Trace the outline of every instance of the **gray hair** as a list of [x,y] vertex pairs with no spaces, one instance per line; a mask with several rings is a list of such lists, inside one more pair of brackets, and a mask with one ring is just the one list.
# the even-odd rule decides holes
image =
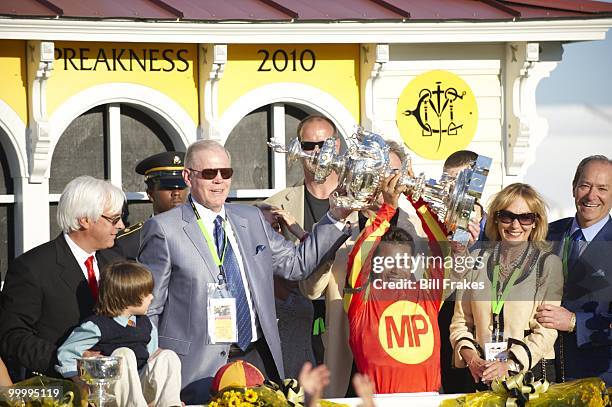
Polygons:
[[202,151],[221,150],[227,154],[231,166],[231,154],[223,145],[218,142],[214,140],[198,140],[191,144],[188,148],[185,154],[185,168],[193,168],[194,161],[197,154]]
[[576,188],[578,182],[582,175],[587,164],[594,161],[598,161],[606,163],[612,166],[612,160],[603,155],[593,155],[588,157],[587,157],[582,160],[577,167],[574,178],[572,182],[573,188]]
[[403,146],[399,143],[393,140],[385,140],[385,141],[389,148],[389,153],[395,153],[398,157],[402,163],[406,160],[407,156],[406,152]]
[[81,227],[79,221],[82,218],[87,218],[94,222],[98,220],[105,210],[109,210],[113,213],[120,213],[126,198],[122,190],[107,181],[88,176],[80,176],[69,182],[64,189],[60,198],[57,210],[57,222],[61,229],[66,233],[79,230]]

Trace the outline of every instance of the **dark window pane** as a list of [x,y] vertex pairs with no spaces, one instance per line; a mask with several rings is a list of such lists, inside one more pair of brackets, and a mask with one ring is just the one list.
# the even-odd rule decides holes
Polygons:
[[[0,142],[0,195],[9,194],[13,194],[13,181],[10,173],[10,169],[8,160],[4,150]],[[0,129],[0,138],[7,140],[8,136]]]
[[101,179],[105,178],[105,159],[106,155],[105,148],[105,106],[98,106],[78,117],[70,124],[59,140],[52,157],[49,185],[50,193],[61,193],[68,182],[81,175],[89,175]]
[[[290,105],[285,105],[285,145],[288,145],[297,135],[297,126],[301,120],[308,116],[308,113],[296,106]],[[300,182],[302,182],[304,177],[301,162],[297,161],[290,162],[286,156],[286,186],[293,186]]]
[[[7,270],[8,264],[14,257],[14,204],[0,204],[0,277],[3,281]],[[5,151],[0,143],[0,195],[7,195],[13,193],[13,185],[8,162]],[[0,137],[7,139],[7,135],[0,129]]]
[[57,223],[57,209],[58,203],[56,202],[51,202],[50,205],[49,209],[50,223],[50,239],[53,239],[57,237],[61,232],[61,230]]
[[232,189],[266,189],[271,188],[270,170],[270,156],[268,147],[266,143],[270,136],[270,106],[265,106],[247,114],[230,133],[225,146],[230,151],[232,158],[232,165],[235,171],[232,180]]
[[2,204],[0,207],[0,268],[1,278],[3,281],[8,267],[8,263],[14,258],[14,207],[12,204]]
[[174,149],[171,140],[161,126],[145,113],[129,105],[122,105],[120,106],[121,112],[121,130],[122,134],[121,141],[122,181],[122,186],[124,191],[143,191],[146,189],[143,176],[135,173],[135,167],[138,162],[147,157],[165,151],[170,151]]

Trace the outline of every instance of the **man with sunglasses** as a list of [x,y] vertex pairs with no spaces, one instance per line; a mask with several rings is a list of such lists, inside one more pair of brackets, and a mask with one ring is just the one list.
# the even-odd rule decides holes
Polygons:
[[57,363],[57,348],[83,319],[93,314],[93,308],[97,300],[100,270],[117,257],[111,251],[103,250],[113,246],[116,234],[124,227],[121,217],[121,211],[125,197],[122,191],[108,182],[87,176],[81,176],[68,183],[59,200],[57,211],[57,221],[62,230],[61,234],[53,240],[32,249],[16,258],[9,267],[3,290],[0,294],[0,353],[3,360],[10,361],[15,373],[14,381],[23,379],[35,372],[55,377],[59,377],[53,366]]
[[[153,155],[144,159],[137,164],[135,171],[145,177],[146,191],[153,208],[153,216],[162,213],[184,203],[187,195],[187,187],[182,177],[185,152],[168,151]],[[122,230],[117,236],[115,245],[112,249],[125,258],[132,260],[137,258],[139,248],[141,231],[144,220]]]
[[[291,214],[305,231],[310,231],[312,227],[329,209],[329,197],[338,185],[338,175],[334,172],[322,183],[314,182],[314,169],[309,161],[303,159],[302,163],[304,178],[299,184],[285,189],[266,199],[265,203],[284,209]],[[286,318],[297,312],[303,315],[310,315],[310,323],[297,325],[294,321],[290,326],[294,332],[280,332],[281,338],[286,343],[298,331],[304,336],[311,335],[312,351],[318,364],[324,361],[324,347],[321,337],[322,330],[319,326],[323,324],[326,313],[325,302],[321,299],[317,298],[309,300],[299,293],[298,284],[277,278],[275,282],[279,297],[277,304],[277,313],[280,318]],[[336,151],[339,151],[340,145],[335,124],[325,116],[319,115],[310,115],[299,122],[297,129],[297,136],[303,150],[308,153],[318,152],[328,138],[336,138]],[[285,237],[292,241],[296,239],[287,229],[287,226],[281,223]],[[284,355],[285,358],[295,360],[295,355]],[[289,298],[281,298],[283,292],[289,293]],[[307,355],[311,352],[306,351],[298,354]],[[316,327],[311,326],[314,318]],[[305,356],[303,362],[294,364],[302,364],[307,360]],[[335,386],[332,379],[331,387]]]
[[596,376],[602,377],[608,387],[612,385],[612,264],[610,257],[612,245],[612,219],[610,215],[612,204],[612,160],[602,154],[584,158],[578,166],[572,183],[576,212],[574,217],[557,220],[549,225],[548,240],[552,242],[557,253],[563,260],[565,279],[564,293],[561,306],[548,305],[538,308],[537,319],[544,327],[557,329],[560,333],[557,342],[558,368],[557,376],[566,380]]
[[[143,228],[138,260],[150,269],[155,279],[154,299],[149,309],[151,320],[158,326],[160,347],[174,350],[181,358],[183,391],[181,398],[188,404],[201,404],[208,400],[211,382],[218,369],[228,361],[243,359],[255,365],[267,376],[274,380],[284,376],[280,342],[274,304],[273,275],[292,280],[304,279],[321,263],[329,259],[348,236],[342,220],[351,212],[332,207],[313,228],[312,234],[297,246],[273,230],[259,209],[251,205],[229,204],[225,202],[230,190],[233,172],[230,155],[223,146],[213,140],[199,140],[188,147],[183,178],[192,191],[186,204],[148,219]],[[230,323],[231,330],[220,332],[214,328],[227,321],[227,315],[236,315]],[[234,307],[235,313],[220,313],[222,307]],[[220,299],[227,302],[224,306],[216,302]],[[229,333],[220,338],[217,333]]]

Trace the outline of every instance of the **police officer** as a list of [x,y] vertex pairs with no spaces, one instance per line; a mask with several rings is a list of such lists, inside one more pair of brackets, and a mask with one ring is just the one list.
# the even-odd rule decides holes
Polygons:
[[[187,188],[182,176],[182,171],[184,167],[184,152],[168,151],[151,156],[138,163],[135,169],[137,173],[145,176],[145,182],[147,186],[146,192],[153,206],[153,215],[164,212],[184,203],[187,195]],[[121,231],[117,236],[115,246],[111,249],[126,258],[135,260],[138,254],[140,239],[140,230],[145,222],[141,221]]]

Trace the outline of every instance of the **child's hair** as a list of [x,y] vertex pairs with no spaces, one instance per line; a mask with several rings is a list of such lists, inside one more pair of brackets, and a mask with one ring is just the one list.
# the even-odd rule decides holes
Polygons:
[[99,298],[95,308],[97,314],[113,317],[120,315],[128,306],[140,306],[144,298],[153,292],[154,283],[152,275],[147,268],[133,261],[123,261],[110,264],[101,271],[100,282]]

